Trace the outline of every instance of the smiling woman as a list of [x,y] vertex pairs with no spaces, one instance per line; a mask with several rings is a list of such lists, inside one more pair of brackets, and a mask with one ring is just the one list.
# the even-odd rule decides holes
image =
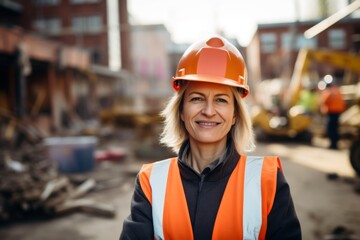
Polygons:
[[181,113],[181,119],[184,123],[188,133],[190,145],[192,146],[191,156],[189,156],[191,164],[196,171],[201,172],[212,162],[214,157],[217,158],[221,155],[226,147],[227,138],[227,134],[235,123],[234,99],[230,86],[222,85],[212,83],[190,82],[184,94],[183,106],[183,110]]
[[178,157],[144,165],[138,174],[132,203],[131,214],[124,222],[120,239],[269,239],[287,239],[296,240],[301,239],[301,228],[294,207],[289,187],[285,179],[279,158],[267,156],[248,156],[244,153],[254,148],[254,142],[251,122],[243,100],[249,93],[245,63],[239,51],[226,39],[217,36],[193,44],[186,50],[179,63],[176,74],[171,81],[175,93],[161,114],[165,119],[161,142],[174,150]]

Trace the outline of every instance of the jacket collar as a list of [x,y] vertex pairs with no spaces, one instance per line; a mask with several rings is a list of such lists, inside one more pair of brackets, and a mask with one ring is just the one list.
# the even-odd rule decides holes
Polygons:
[[234,143],[230,136],[227,141],[227,148],[225,152],[222,156],[211,163],[203,170],[201,174],[195,171],[188,163],[187,159],[189,155],[190,151],[190,147],[189,140],[184,141],[179,151],[178,157],[178,161],[181,175],[186,179],[191,180],[199,179],[205,177],[205,181],[216,181],[231,174],[232,171],[235,167],[240,157],[235,148]]

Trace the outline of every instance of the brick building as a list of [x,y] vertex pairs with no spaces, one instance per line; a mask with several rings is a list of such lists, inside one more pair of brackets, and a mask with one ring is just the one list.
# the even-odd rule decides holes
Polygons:
[[320,49],[325,48],[334,50],[345,51],[360,52],[360,18],[344,18],[319,34],[313,38],[307,39],[304,36],[304,32],[316,24],[321,21],[286,22],[282,23],[259,24],[256,32],[247,48],[248,65],[249,69],[249,74],[254,81],[260,81],[266,79],[277,78],[281,77],[290,78],[299,49],[304,48]]
[[[125,77],[123,73],[108,71],[108,44],[107,33],[103,31],[106,17],[102,12],[104,12],[107,1],[70,1],[45,0],[23,1],[0,1],[0,109],[20,119],[30,118],[43,127],[57,131],[62,129],[65,125],[66,116],[77,116],[83,119],[94,116],[99,108],[109,104],[111,96],[116,95]],[[88,8],[81,4],[93,5]],[[77,14],[72,14],[76,8]]]
[[108,65],[108,45],[107,18],[107,1],[95,0],[37,0],[33,1],[23,1],[24,12],[22,16],[22,25],[26,30],[30,30],[38,33],[50,39],[58,41],[66,44],[84,48],[90,51],[91,59],[93,64]]

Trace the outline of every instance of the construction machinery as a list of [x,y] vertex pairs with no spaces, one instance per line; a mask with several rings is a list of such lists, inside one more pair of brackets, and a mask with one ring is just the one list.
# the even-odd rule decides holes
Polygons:
[[[360,55],[355,53],[347,52],[335,51],[327,49],[303,49],[299,51],[292,77],[287,87],[282,86],[280,90],[271,92],[271,88],[267,87],[267,93],[273,102],[270,106],[264,107],[264,104],[260,104],[252,108],[252,119],[256,135],[259,140],[267,136],[298,137],[302,136],[309,140],[315,132],[320,130],[322,125],[313,126],[317,118],[313,115],[307,114],[302,107],[298,105],[301,91],[307,87],[316,85],[322,78],[314,74],[314,70],[318,68],[313,64],[328,65],[334,67],[335,69],[343,71],[343,80],[340,89],[347,104],[347,110],[340,116],[340,129],[346,129],[347,136],[351,139],[352,143],[350,155],[350,161],[356,171],[360,176],[360,74]],[[268,99],[265,103],[269,103]]]

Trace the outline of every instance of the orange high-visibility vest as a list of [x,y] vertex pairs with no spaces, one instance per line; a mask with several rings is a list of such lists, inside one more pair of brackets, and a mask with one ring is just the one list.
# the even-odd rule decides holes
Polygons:
[[345,109],[346,105],[342,95],[341,94],[340,90],[336,87],[331,87],[326,89],[322,92],[321,99],[321,103],[322,103],[326,113],[342,113]]
[[[274,200],[276,191],[277,173],[278,168],[282,169],[280,161],[278,157],[265,157],[241,156],[227,183],[217,214],[213,230],[212,239],[265,239],[267,224],[267,217],[271,210]],[[189,240],[193,239],[192,228],[185,195],[176,158],[172,158],[150,164],[145,164],[140,171],[139,176],[140,184],[143,191],[152,206],[152,210],[155,239],[185,239]]]

